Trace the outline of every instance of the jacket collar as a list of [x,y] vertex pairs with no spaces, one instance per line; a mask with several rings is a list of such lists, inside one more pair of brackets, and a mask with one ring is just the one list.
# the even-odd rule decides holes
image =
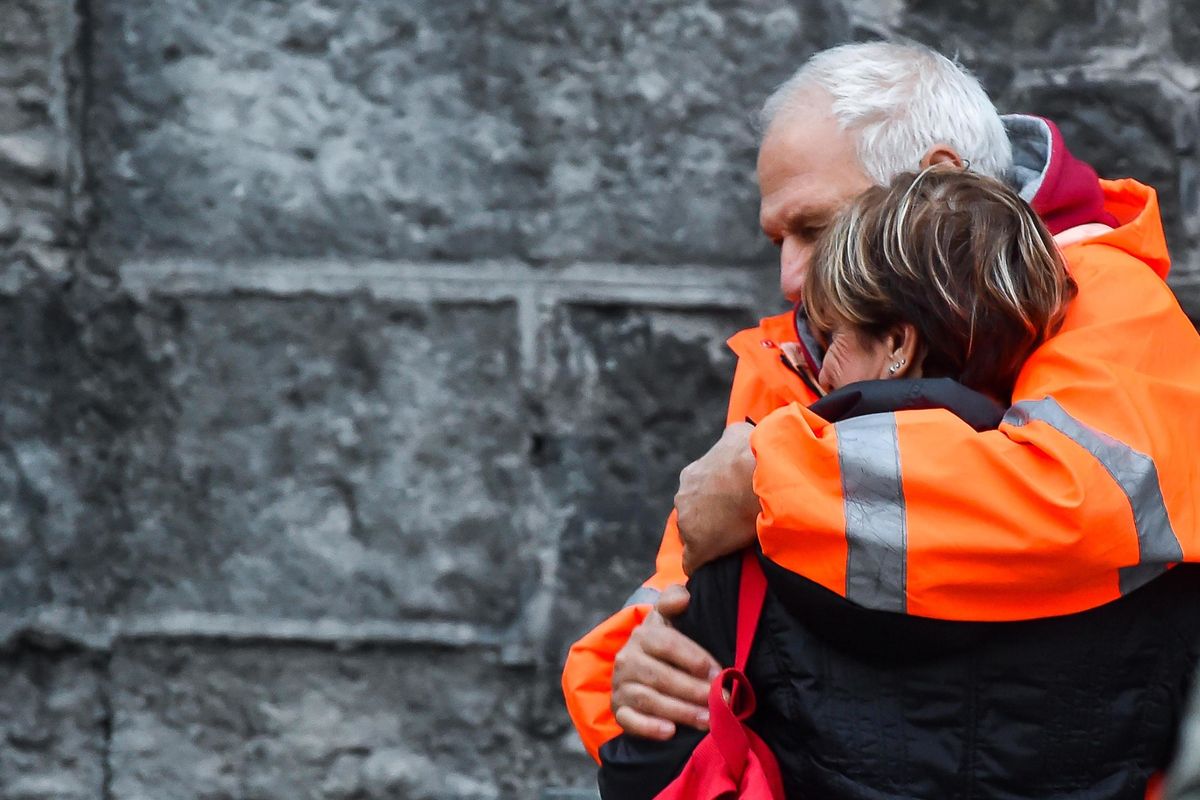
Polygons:
[[828,421],[835,422],[864,415],[905,410],[938,409],[948,410],[978,431],[992,430],[997,428],[1005,412],[1004,408],[994,400],[949,378],[926,378],[922,379],[877,380],[856,382],[830,393],[812,405],[811,410]]
[[1101,180],[1100,185],[1104,193],[1105,207],[1115,218],[1118,224],[1113,230],[1082,242],[1078,246],[1086,246],[1096,244],[1107,245],[1127,253],[1150,267],[1161,278],[1165,280],[1170,270],[1170,260],[1160,214],[1156,191],[1152,188],[1129,178],[1113,181]]

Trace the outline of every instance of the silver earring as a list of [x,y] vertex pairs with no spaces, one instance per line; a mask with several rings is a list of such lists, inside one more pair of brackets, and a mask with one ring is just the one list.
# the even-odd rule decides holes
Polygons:
[[888,371],[890,375],[894,375],[900,368],[906,364],[906,359],[902,358],[899,361],[890,366]]

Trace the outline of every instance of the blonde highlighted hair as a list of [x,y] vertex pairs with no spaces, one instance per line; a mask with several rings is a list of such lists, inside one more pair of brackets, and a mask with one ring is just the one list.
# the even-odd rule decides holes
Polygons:
[[841,322],[874,336],[905,322],[914,325],[923,347],[922,373],[928,377],[951,377],[976,390],[1007,400],[1022,364],[1037,347],[1057,330],[1076,289],[1049,231],[1025,201],[998,180],[947,165],[898,175],[889,185],[871,188],[841,212],[819,241],[805,282],[804,301],[811,322],[818,331],[829,331]]

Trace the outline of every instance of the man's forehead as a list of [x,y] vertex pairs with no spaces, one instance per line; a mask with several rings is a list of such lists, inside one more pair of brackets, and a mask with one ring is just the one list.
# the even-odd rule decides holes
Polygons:
[[757,171],[762,202],[760,211],[763,221],[778,225],[796,217],[824,217],[836,212],[845,201],[870,185],[858,158],[853,137],[839,126],[826,105],[823,111],[818,107],[813,115],[791,110],[771,124],[760,148]]
[[788,218],[797,216],[822,214],[836,208],[843,200],[842,193],[839,189],[839,176],[820,166],[810,165],[805,159],[796,159],[784,163],[773,169],[760,173],[761,212],[765,216]]

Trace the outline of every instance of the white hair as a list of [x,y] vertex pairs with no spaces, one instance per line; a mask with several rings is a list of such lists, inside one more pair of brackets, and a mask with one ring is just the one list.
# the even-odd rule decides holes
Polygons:
[[780,114],[797,109],[796,101],[802,90],[816,85],[833,96],[832,113],[842,129],[856,135],[858,156],[866,175],[878,185],[886,185],[901,172],[917,170],[929,147],[940,143],[949,145],[977,172],[1001,180],[1007,180],[1012,166],[1012,148],[998,113],[976,78],[960,65],[925,46],[881,42],[841,45],[815,54],[767,99],[760,116],[764,132]]

